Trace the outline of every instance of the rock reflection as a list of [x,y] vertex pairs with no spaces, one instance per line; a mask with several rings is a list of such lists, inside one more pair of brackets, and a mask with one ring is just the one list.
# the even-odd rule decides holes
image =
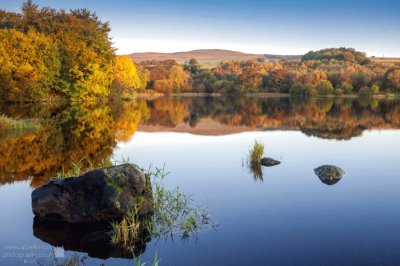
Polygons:
[[63,247],[65,250],[88,253],[89,256],[93,258],[105,259],[110,258],[130,258],[137,257],[145,252],[147,242],[151,240],[149,232],[145,229],[141,230],[134,246],[133,250],[128,249],[122,245],[112,244],[111,238],[114,233],[113,229],[109,223],[99,223],[75,224],[63,222],[45,221],[35,217],[33,221],[33,235],[39,239],[53,246]]

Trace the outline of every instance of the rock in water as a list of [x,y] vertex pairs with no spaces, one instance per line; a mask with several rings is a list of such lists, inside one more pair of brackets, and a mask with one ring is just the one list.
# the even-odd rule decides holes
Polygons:
[[261,165],[269,167],[277,165],[278,165],[282,162],[272,159],[273,158],[264,157],[263,159],[262,157],[261,164]]
[[336,184],[342,177],[345,173],[342,169],[336,166],[330,165],[324,165],[314,169],[315,173],[324,184],[331,185]]
[[140,168],[132,164],[122,164],[122,165],[103,168],[91,171],[81,176],[55,180],[51,181],[44,185],[36,189],[32,193],[32,205],[33,213],[40,218],[48,220],[64,221],[71,223],[82,223],[101,222],[121,219],[124,215],[136,206],[139,208],[139,214],[151,213],[153,208],[151,203],[152,197],[152,193],[150,179]]

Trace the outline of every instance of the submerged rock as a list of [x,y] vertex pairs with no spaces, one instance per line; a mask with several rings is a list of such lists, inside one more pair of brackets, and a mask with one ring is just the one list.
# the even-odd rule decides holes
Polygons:
[[124,215],[136,206],[139,208],[139,214],[144,214],[151,213],[153,208],[151,202],[152,193],[150,179],[140,168],[132,164],[123,164],[123,165],[107,167],[91,171],[81,176],[55,180],[51,181],[44,185],[36,189],[32,193],[32,209],[34,214],[42,219],[59,221],[63,221],[71,223],[84,223],[101,222],[121,219]]
[[342,177],[345,173],[342,169],[336,166],[330,165],[324,165],[314,169],[315,174],[317,175],[322,182],[328,185],[333,185],[337,183]]
[[264,157],[263,159],[262,157],[261,164],[261,165],[269,167],[277,165],[279,165],[281,162],[268,157]]

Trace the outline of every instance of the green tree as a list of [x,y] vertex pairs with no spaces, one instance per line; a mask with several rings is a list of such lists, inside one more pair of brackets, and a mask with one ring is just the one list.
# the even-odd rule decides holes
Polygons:
[[317,93],[321,95],[327,95],[332,94],[334,93],[334,89],[331,82],[328,80],[322,80],[317,84],[316,89]]

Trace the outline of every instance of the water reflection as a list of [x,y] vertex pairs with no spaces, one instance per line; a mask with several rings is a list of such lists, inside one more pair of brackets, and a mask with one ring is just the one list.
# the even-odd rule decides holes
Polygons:
[[[273,98],[269,99],[253,98],[238,98],[234,99],[218,98],[163,98],[155,100],[111,103],[89,107],[79,106],[9,105],[0,105],[0,113],[15,118],[32,118],[40,120],[42,125],[39,131],[0,137],[0,184],[31,178],[32,187],[36,187],[44,183],[57,171],[70,168],[73,160],[85,158],[95,164],[110,158],[117,142],[128,142],[137,130],[151,132],[167,131],[184,132],[203,135],[221,135],[249,131],[272,130],[298,130],[307,135],[330,139],[347,140],[361,135],[364,130],[400,128],[400,105],[398,101],[392,100],[337,98],[311,99]],[[260,169],[255,169],[256,176],[260,176]]]
[[143,131],[175,131],[206,135],[220,135],[253,130],[285,129],[292,130],[299,130],[308,135],[323,138],[345,140],[361,135],[364,130],[371,129],[400,128],[400,108],[397,101],[390,100],[338,98],[309,99],[275,98],[270,99],[250,98],[227,99],[221,98],[199,98],[169,99],[165,98],[148,102],[150,110],[150,118],[142,123],[139,129]]
[[130,259],[138,256],[145,252],[146,248],[146,243],[150,241],[151,239],[149,231],[145,229],[141,230],[132,251],[121,245],[112,244],[111,238],[114,233],[113,229],[109,223],[103,224],[104,223],[76,224],[62,222],[44,221],[36,217],[35,216],[33,224],[33,235],[37,238],[53,246],[62,247],[66,250],[71,251],[88,253],[89,256],[93,258],[106,259],[113,257],[114,258],[125,258]]

